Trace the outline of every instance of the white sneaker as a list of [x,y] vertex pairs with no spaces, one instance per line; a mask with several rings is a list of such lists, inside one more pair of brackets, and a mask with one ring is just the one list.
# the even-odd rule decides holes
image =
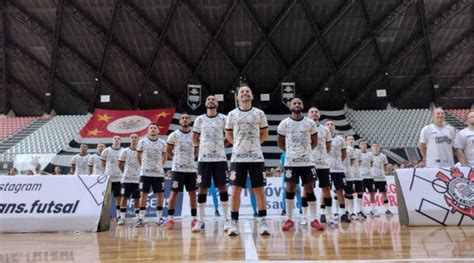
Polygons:
[[338,221],[333,218],[331,218],[328,222],[327,220],[327,225],[331,227],[338,227]]
[[125,220],[121,218],[119,219],[118,220],[117,225],[124,225],[125,224]]
[[300,222],[300,225],[307,225],[308,223],[306,218],[302,218]]
[[156,224],[162,226],[160,225],[165,225],[166,224],[166,220],[162,217],[156,220]]
[[192,232],[197,232],[204,231],[205,227],[205,226],[204,222],[200,221],[198,221],[194,226],[192,229]]
[[228,220],[224,220],[223,225],[223,229],[226,233],[229,229],[230,227],[230,221]]
[[232,220],[229,228],[227,232],[228,232],[228,236],[237,236],[239,235],[238,222],[234,220]]
[[265,218],[261,218],[258,223],[259,234],[262,235],[270,235],[269,227],[268,226],[266,222],[266,220]]

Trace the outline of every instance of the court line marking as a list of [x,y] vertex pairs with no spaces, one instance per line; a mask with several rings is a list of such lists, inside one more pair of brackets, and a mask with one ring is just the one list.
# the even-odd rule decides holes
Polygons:
[[252,228],[249,221],[246,220],[244,223],[244,233],[245,253],[245,260],[248,261],[259,261],[259,260],[254,240],[252,234]]

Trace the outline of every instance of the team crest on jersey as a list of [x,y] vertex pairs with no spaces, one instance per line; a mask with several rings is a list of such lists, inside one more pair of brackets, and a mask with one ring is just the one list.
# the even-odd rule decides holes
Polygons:
[[[474,170],[471,170],[467,178],[464,177],[463,173],[460,172],[458,168],[452,168],[450,171],[451,178],[442,172],[441,171],[436,175],[436,179],[432,182],[432,187],[436,192],[444,194],[444,199],[446,203],[451,209],[451,213],[459,213],[463,215],[468,216],[472,219],[474,219]],[[435,187],[438,180],[442,181],[446,186],[446,188]]]
[[292,177],[292,170],[286,170],[285,173],[285,177],[289,179],[290,178]]
[[200,184],[202,181],[202,176],[201,175],[197,175],[196,182],[198,184]]
[[229,180],[234,181],[235,181],[236,177],[236,171],[230,171],[229,178]]
[[172,187],[173,189],[177,189],[179,185],[179,182],[176,180],[175,179],[172,183]]

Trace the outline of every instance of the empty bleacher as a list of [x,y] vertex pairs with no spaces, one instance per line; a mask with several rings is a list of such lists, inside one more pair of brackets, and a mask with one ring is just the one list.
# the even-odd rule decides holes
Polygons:
[[469,109],[468,108],[464,109],[449,109],[445,110],[447,111],[452,115],[457,118],[462,122],[465,123],[467,122],[467,114],[473,109]]
[[39,117],[4,117],[0,118],[0,144],[5,141],[12,136],[17,133],[37,119]]
[[61,150],[61,148],[69,143],[79,132],[91,116],[90,114],[86,115],[67,115],[57,116],[42,127],[20,142],[8,150],[3,155],[3,161],[13,161],[16,154],[29,153],[56,153]]
[[399,110],[393,109],[391,110],[367,110],[359,111],[349,110],[346,115],[352,127],[363,139],[367,139],[371,143],[379,143],[382,147],[391,149],[392,148],[414,147],[417,145],[419,138],[419,133],[422,127],[430,123],[430,113],[429,109],[409,109]]

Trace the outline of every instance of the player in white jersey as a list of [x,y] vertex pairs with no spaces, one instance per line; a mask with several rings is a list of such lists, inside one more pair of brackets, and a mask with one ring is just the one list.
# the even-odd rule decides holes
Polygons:
[[[385,211],[385,215],[391,216],[392,214],[390,210],[388,209],[387,188],[386,176],[385,175],[387,172],[388,159],[384,154],[380,152],[380,148],[379,144],[372,144],[372,151],[373,155],[372,160],[372,174],[374,178],[374,186],[375,190],[382,194]],[[371,212],[371,216],[378,216],[376,209],[373,207]]]
[[130,138],[130,143],[129,147],[122,150],[119,156],[119,168],[122,173],[121,186],[121,194],[122,198],[120,211],[121,215],[117,225],[121,225],[125,224],[126,214],[127,209],[129,205],[128,201],[131,200],[128,198],[132,197],[134,202],[135,216],[138,217],[139,211],[140,190],[139,187],[139,167],[138,162],[136,156],[136,150],[139,138],[137,134],[131,134],[129,138]]
[[[361,152],[359,164],[359,171],[362,177],[363,183],[363,191],[369,193],[371,207],[374,208],[375,206],[375,198],[374,179],[371,172],[372,168],[372,160],[373,156],[372,153],[367,150],[368,144],[366,140],[360,140],[359,147]],[[363,212],[362,206],[361,209],[361,213],[363,213],[359,215],[365,218],[367,217]]]
[[219,193],[224,221],[224,231],[227,231],[230,226],[229,215],[229,197],[226,185],[227,159],[225,151],[226,142],[225,137],[225,128],[226,116],[217,112],[218,103],[216,97],[211,95],[206,98],[205,105],[207,109],[207,113],[198,117],[194,123],[193,128],[193,140],[196,145],[199,145],[198,164],[198,177],[201,181],[199,185],[198,204],[199,211],[198,212],[200,224],[204,220],[208,189],[211,187],[211,182],[214,181],[215,187],[219,189]]
[[[171,230],[174,226],[174,210],[176,201],[179,193],[183,191],[184,185],[189,195],[192,220],[191,224],[191,228],[195,231],[193,227],[196,225],[197,221],[196,217],[197,213],[196,192],[196,167],[194,160],[198,150],[193,142],[191,126],[191,119],[188,113],[182,113],[180,117],[180,129],[173,132],[168,136],[167,145],[167,157],[172,160],[172,184],[170,196],[168,203],[168,211],[169,219],[167,223],[167,228]],[[203,225],[201,229],[205,229]]]
[[474,168],[474,111],[471,111],[467,116],[468,127],[462,130],[457,134],[455,143],[456,155],[461,164],[461,166]]
[[[311,107],[308,111],[308,117],[314,121],[317,125],[318,139],[317,147],[313,151],[317,176],[319,183],[318,185],[321,190],[321,214],[320,223],[327,223],[326,216],[328,216],[329,222],[336,223],[335,220],[331,221],[332,201],[330,188],[331,184],[330,179],[330,172],[328,158],[328,154],[331,150],[332,137],[328,129],[324,125],[320,123],[320,114],[319,109],[315,107]],[[307,199],[304,195],[302,199],[303,214],[304,218],[306,214],[305,210],[307,206]]]
[[89,157],[88,151],[88,147],[85,143],[80,145],[80,150],[79,154],[74,155],[71,161],[71,171],[70,173],[74,175],[84,175],[88,174],[87,171],[87,165]]
[[294,227],[293,216],[293,208],[295,204],[295,194],[296,186],[299,182],[300,178],[303,185],[307,200],[311,213],[311,227],[320,230],[324,229],[316,218],[317,216],[317,211],[316,197],[314,193],[314,182],[316,175],[316,170],[314,165],[313,150],[317,145],[318,141],[317,136],[317,127],[315,122],[310,119],[303,116],[302,112],[304,108],[303,103],[300,98],[293,98],[290,103],[291,115],[280,122],[277,130],[278,136],[278,145],[286,154],[284,165],[286,186],[286,206],[288,219],[283,223],[282,228],[286,232]]
[[[345,193],[346,200],[351,219],[357,220],[366,218],[362,211],[363,199],[363,181],[362,177],[360,173],[359,166],[361,155],[361,151],[354,147],[354,136],[347,136],[346,139],[347,148],[351,150],[350,158],[346,158],[346,162],[350,160],[349,164],[348,173],[350,174],[347,178]],[[356,203],[358,208],[360,210],[356,210]],[[356,197],[354,197],[354,193],[357,193]]]
[[119,155],[122,150],[121,143],[121,136],[114,136],[112,139],[112,145],[103,150],[101,157],[102,169],[104,169],[104,174],[111,177],[112,185],[112,192],[115,199],[117,220],[121,219],[120,218],[121,190],[121,183],[120,183],[122,175],[118,166],[119,162]]
[[140,227],[144,226],[144,219],[146,211],[146,206],[148,195],[150,188],[157,194],[157,219],[156,223],[162,226],[165,222],[162,217],[164,196],[163,197],[164,189],[164,173],[163,166],[167,159],[166,150],[166,142],[158,137],[159,133],[159,127],[157,123],[151,123],[148,127],[148,132],[147,137],[140,139],[137,146],[137,160],[140,166],[140,189],[141,193],[140,204],[139,218],[134,227]]
[[104,169],[102,169],[101,159],[101,155],[104,149],[105,149],[105,145],[102,143],[98,143],[100,144],[97,144],[96,152],[95,154],[91,154],[88,161],[88,173],[89,175],[94,174],[104,174]]
[[348,223],[350,222],[349,216],[345,212],[345,205],[344,194],[343,190],[346,184],[345,171],[343,162],[346,157],[346,144],[344,139],[340,136],[335,134],[336,132],[334,123],[331,121],[327,121],[325,124],[329,130],[331,134],[332,138],[331,146],[331,150],[329,154],[328,159],[330,166],[330,170],[331,180],[336,191],[336,193],[339,203],[339,213],[341,216],[340,218],[341,222]]
[[449,125],[445,124],[444,115],[444,110],[441,108],[434,108],[432,115],[432,124],[426,126],[421,130],[419,144],[419,149],[423,158],[420,164],[429,167],[450,167],[454,166],[453,150],[454,142],[456,135],[456,129]]
[[249,175],[251,180],[251,185],[256,195],[259,219],[258,226],[258,230],[261,235],[269,235],[270,233],[266,221],[266,199],[264,191],[264,187],[266,184],[266,177],[264,163],[263,153],[261,149],[261,145],[268,136],[268,123],[265,114],[262,110],[252,107],[253,94],[249,86],[245,84],[240,84],[237,94],[237,99],[239,103],[239,107],[230,112],[227,118],[225,127],[226,129],[225,136],[228,141],[233,144],[231,162],[230,174],[229,178],[233,186],[232,191],[231,216],[232,222],[227,234],[230,236],[235,236],[239,234],[238,223],[241,194],[242,190],[246,185],[247,176]]

